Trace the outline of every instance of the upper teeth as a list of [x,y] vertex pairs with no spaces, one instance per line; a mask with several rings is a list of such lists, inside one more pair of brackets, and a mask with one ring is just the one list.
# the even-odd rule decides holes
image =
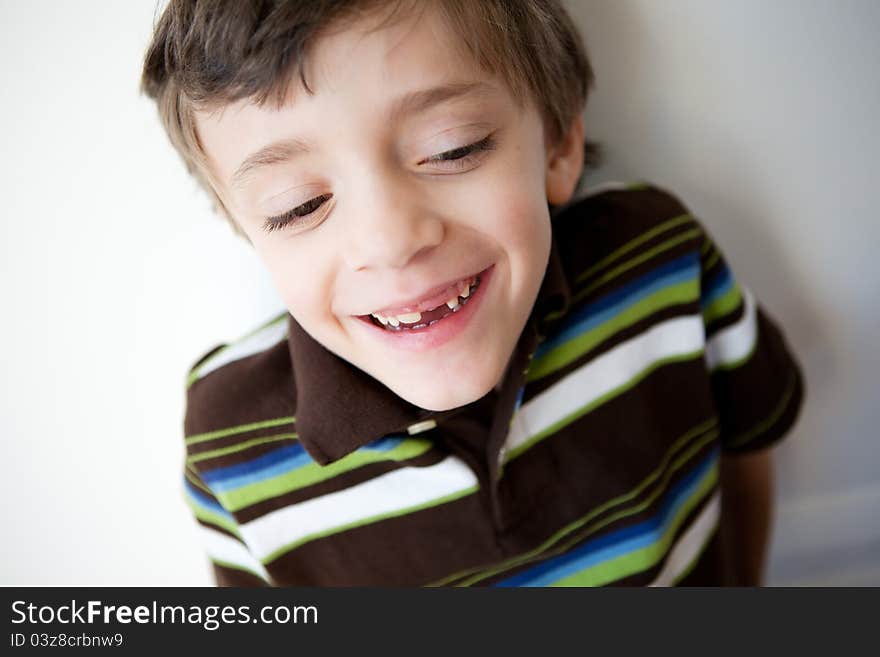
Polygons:
[[[384,316],[378,313],[370,313],[375,317],[384,325],[389,324],[395,328],[401,324],[413,324],[419,322],[421,318],[421,312],[411,312],[390,316]],[[459,297],[467,298],[470,293],[470,288],[476,281],[476,276],[470,279],[462,282],[459,288],[458,295],[448,299],[445,303],[452,311],[459,306]]]

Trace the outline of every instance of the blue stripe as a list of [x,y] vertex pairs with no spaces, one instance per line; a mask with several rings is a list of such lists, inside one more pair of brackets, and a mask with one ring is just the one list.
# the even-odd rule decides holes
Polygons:
[[662,537],[676,513],[692,495],[703,477],[718,459],[718,450],[714,449],[708,456],[669,490],[656,514],[647,520],[592,540],[567,553],[541,563],[532,568],[495,583],[496,587],[533,586],[546,586],[589,567],[611,560],[621,555],[655,543]]
[[517,412],[521,406],[526,386],[522,385],[520,388],[515,401],[513,413]]
[[221,515],[234,522],[234,517],[216,501],[204,495],[199,489],[194,486],[184,477],[184,485],[187,496],[196,504],[204,509]]
[[391,434],[371,442],[363,446],[362,449],[367,449],[373,451],[380,451],[385,452],[393,450],[401,444],[407,437],[396,434]]
[[734,280],[731,272],[726,264],[712,279],[706,286],[701,299],[701,307],[704,309],[716,299],[722,296],[728,292],[734,284]]
[[[314,461],[299,442],[286,445],[249,461],[204,472],[201,477],[212,489],[219,493],[225,492],[285,474],[310,464]],[[405,439],[394,434],[376,440],[361,447],[370,451],[388,452],[398,446]]]
[[606,295],[592,304],[587,305],[571,314],[563,329],[538,347],[533,358],[537,359],[550,351],[611,319],[636,303],[662,289],[689,280],[696,279],[699,274],[699,253],[690,252],[651,271],[639,278]]
[[216,493],[226,492],[230,490],[276,476],[301,467],[313,462],[312,458],[304,449],[300,443],[286,445],[254,459],[241,463],[205,472],[201,475],[203,479]]

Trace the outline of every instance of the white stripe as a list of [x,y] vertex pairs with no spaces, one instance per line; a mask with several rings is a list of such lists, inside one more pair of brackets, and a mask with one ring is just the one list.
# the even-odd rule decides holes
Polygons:
[[377,515],[403,511],[408,508],[433,501],[476,485],[478,481],[473,471],[458,457],[450,456],[432,466],[400,469],[385,474],[349,488],[278,509],[242,525],[241,532],[252,551],[262,561],[278,549],[314,534],[361,521]]
[[720,515],[720,496],[717,491],[710,499],[685,533],[681,535],[678,541],[668,553],[665,563],[661,571],[655,579],[649,586],[671,586],[699,555],[712,532],[717,525]]
[[243,544],[236,539],[210,528],[199,524],[202,534],[202,542],[208,555],[215,560],[238,566],[260,577],[269,582],[268,574],[262,564],[256,560]]
[[604,395],[625,384],[661,359],[691,354],[704,348],[704,329],[701,315],[691,315],[668,320],[617,346],[569,374],[524,404],[519,410],[520,420],[514,422],[506,440],[506,452],[510,452],[529,439],[575,411],[595,401]]
[[746,287],[740,286],[744,307],[744,313],[738,322],[719,331],[708,340],[705,354],[707,366],[710,371],[742,359],[749,355],[755,346],[757,339],[757,326],[755,304],[754,298]]
[[231,344],[219,352],[197,368],[197,378],[202,378],[207,374],[229,363],[258,353],[266,350],[283,340],[287,338],[288,322],[283,318],[267,326],[251,335]]

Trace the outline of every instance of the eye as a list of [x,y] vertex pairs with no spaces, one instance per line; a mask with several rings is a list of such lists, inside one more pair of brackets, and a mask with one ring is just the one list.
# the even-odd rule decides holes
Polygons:
[[266,218],[263,227],[268,232],[270,232],[284,228],[289,225],[297,224],[306,222],[303,218],[314,214],[316,210],[328,200],[332,198],[332,194],[324,194],[310,200],[305,203],[290,210],[280,215]]
[[495,149],[496,145],[495,141],[492,134],[477,142],[432,156],[419,163],[449,163],[440,167],[450,170],[460,170],[469,166],[477,159],[476,153]]

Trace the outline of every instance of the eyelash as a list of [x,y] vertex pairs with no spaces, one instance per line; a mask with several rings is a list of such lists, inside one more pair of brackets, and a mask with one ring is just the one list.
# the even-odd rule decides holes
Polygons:
[[[447,169],[454,170],[462,170],[470,163],[472,156],[476,153],[495,149],[496,145],[493,135],[489,135],[483,139],[477,142],[435,155],[423,160],[423,162],[449,162],[453,164]],[[271,232],[282,229],[292,224],[301,223],[303,218],[313,214],[327,199],[331,198],[333,194],[324,194],[308,201],[280,215],[266,218],[264,225],[264,230]]]

